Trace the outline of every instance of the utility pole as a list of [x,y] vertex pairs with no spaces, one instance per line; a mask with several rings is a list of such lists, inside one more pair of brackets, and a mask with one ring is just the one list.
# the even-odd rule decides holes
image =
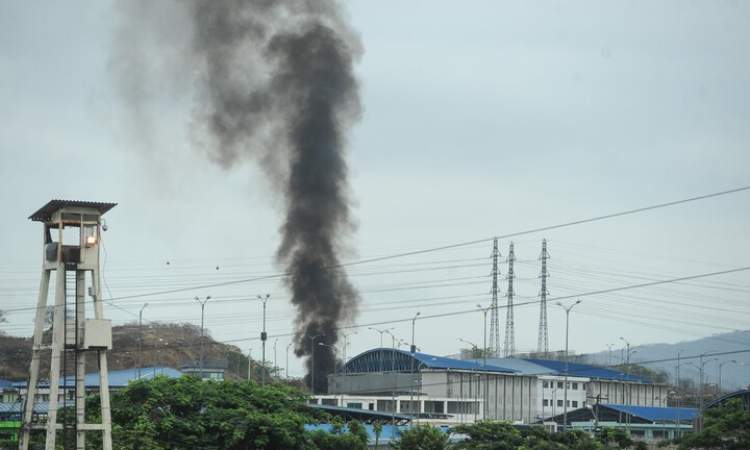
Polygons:
[[499,320],[498,291],[498,280],[499,274],[498,263],[498,259],[500,255],[498,247],[498,240],[496,237],[493,242],[492,261],[492,291],[491,289],[492,300],[490,308],[492,312],[490,322],[490,342],[489,347],[493,353],[494,357],[500,355]]
[[548,296],[547,283],[548,274],[547,267],[547,261],[549,257],[547,249],[547,243],[546,239],[543,239],[542,244],[542,249],[540,257],[541,261],[541,269],[540,314],[538,340],[537,353],[543,354],[546,358],[549,352],[548,332],[547,309],[547,294]]
[[200,348],[199,371],[199,375],[202,380],[205,373],[203,373],[204,361],[204,316],[205,306],[207,302],[211,299],[211,296],[207,296],[202,300],[197,296],[193,298],[200,304],[201,308],[201,325]]
[[568,347],[569,339],[569,316],[570,312],[574,307],[582,302],[581,300],[578,300],[567,308],[562,303],[558,302],[556,304],[565,310],[566,316],[566,326],[565,349],[565,362],[564,385],[564,429],[567,429],[568,424],[567,420],[568,398],[567,394],[568,392],[568,382],[569,346]]
[[261,378],[261,382],[264,386],[266,379],[266,342],[267,338],[266,327],[266,304],[269,298],[270,298],[270,294],[266,294],[265,296],[257,295],[257,298],[262,301],[262,330],[261,334],[262,348],[262,363]]
[[507,278],[508,282],[507,299],[506,324],[505,332],[504,353],[504,357],[511,357],[516,351],[515,344],[514,321],[513,299],[514,295],[513,285],[514,273],[514,263],[515,259],[513,242],[510,243],[508,258],[508,273]]
[[144,309],[149,305],[147,301],[141,308],[139,312],[139,352],[138,350],[139,355],[138,374],[138,378],[140,379],[143,366],[143,334],[142,323],[143,313]]

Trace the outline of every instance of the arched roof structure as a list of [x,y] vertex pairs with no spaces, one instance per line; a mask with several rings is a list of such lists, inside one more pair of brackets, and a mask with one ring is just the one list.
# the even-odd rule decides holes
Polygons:
[[354,373],[399,372],[403,373],[418,372],[427,369],[436,369],[506,373],[515,373],[515,370],[509,369],[488,364],[484,365],[481,361],[466,361],[426,354],[419,352],[411,353],[403,350],[384,348],[376,348],[362,353],[349,360],[346,365],[346,372],[350,374]]

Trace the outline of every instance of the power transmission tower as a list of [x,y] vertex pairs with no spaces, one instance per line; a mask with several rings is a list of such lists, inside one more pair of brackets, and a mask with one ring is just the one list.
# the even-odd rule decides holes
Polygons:
[[496,356],[500,354],[499,321],[498,294],[498,280],[499,274],[498,263],[498,259],[500,255],[498,247],[498,240],[497,238],[493,240],[492,263],[492,300],[491,309],[490,332],[489,350],[492,355]]
[[538,339],[537,353],[543,353],[546,357],[549,352],[548,332],[547,309],[547,294],[548,296],[547,283],[548,274],[547,269],[547,261],[549,257],[547,249],[547,243],[546,239],[543,239],[542,244],[542,249],[540,257],[541,261],[541,274],[540,313]]
[[513,286],[514,272],[514,264],[515,258],[513,241],[510,245],[508,257],[508,273],[507,278],[508,282],[507,297],[507,308],[504,349],[504,357],[511,357],[516,351],[515,345],[514,322],[513,300],[514,294]]

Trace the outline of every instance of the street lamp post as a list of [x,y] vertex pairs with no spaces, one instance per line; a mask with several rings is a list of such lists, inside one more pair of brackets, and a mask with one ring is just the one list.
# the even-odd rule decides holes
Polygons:
[[[631,346],[630,342],[623,337],[619,337],[626,345],[626,357],[625,378],[623,381],[623,402],[629,405],[632,404],[632,387],[625,382],[629,380],[630,362],[630,358],[632,354],[637,353],[637,350],[631,350]],[[626,418],[626,425],[628,434],[630,434],[630,426],[632,415],[633,414],[627,413]],[[628,387],[627,400],[625,400],[625,389],[626,385]]]
[[274,341],[273,345],[274,359],[273,370],[273,374],[276,374],[277,370],[277,348],[278,338],[275,338]]
[[578,300],[570,306],[566,307],[560,302],[555,303],[564,310],[566,314],[566,326],[565,349],[565,363],[564,386],[564,429],[567,429],[568,424],[567,421],[568,397],[567,395],[568,391],[568,367],[569,357],[568,359],[569,351],[569,316],[570,312],[574,307],[582,302],[581,300]]
[[357,331],[353,331],[353,332],[349,334],[345,333],[341,333],[343,337],[344,342],[343,343],[343,350],[342,354],[344,369],[344,373],[345,375],[348,371],[346,367],[347,359],[347,349],[349,345],[349,336],[352,334],[358,334]]
[[253,349],[248,347],[247,352],[247,381],[249,381],[253,379]]
[[211,296],[207,296],[202,300],[197,296],[193,298],[200,304],[201,308],[201,342],[200,349],[199,370],[199,374],[201,379],[203,379],[204,353],[204,316],[205,306],[207,302],[211,299]]
[[169,345],[169,343],[162,338],[158,338],[158,345],[156,351],[156,363],[153,369],[153,375],[156,376],[157,374],[157,367],[160,367],[162,363],[161,359],[162,355],[161,348]]
[[372,327],[368,327],[368,329],[379,333],[380,337],[380,344],[378,354],[379,352],[379,357],[380,373],[384,372],[383,355],[383,334],[389,332],[395,328],[393,327],[385,329],[379,329]]
[[[629,374],[630,368],[630,361],[631,355],[637,353],[637,350],[631,348],[630,342],[623,337],[618,338],[623,341],[626,345],[625,351],[626,351],[625,369],[626,381],[629,377],[630,373]],[[624,392],[625,384],[623,384],[623,401],[628,404],[632,403],[631,393],[629,388],[628,393],[627,400],[625,400],[625,394]]]
[[[410,408],[414,409],[414,398],[415,380],[414,376],[415,368],[414,366],[415,362],[415,354],[416,350],[415,341],[415,324],[417,319],[421,314],[421,312],[417,312],[414,316],[412,320],[411,341],[410,354],[411,352],[411,360],[410,379],[412,380],[410,390]],[[417,413],[417,418],[419,417]]]
[[143,365],[143,347],[142,349],[143,341],[143,334],[142,323],[143,313],[144,309],[148,306],[148,301],[140,308],[139,315],[139,355],[138,374],[138,378],[142,377],[141,376],[141,372]]
[[311,380],[311,391],[314,396],[315,394],[315,358],[316,344],[315,340],[324,335],[316,335],[310,338],[311,354],[311,374],[310,372]]
[[387,332],[391,336],[392,342],[392,349],[394,356],[391,360],[391,375],[393,379],[392,400],[392,422],[395,423],[396,403],[395,394],[397,382],[397,377],[395,367],[395,355],[397,347],[397,343],[402,342],[390,331]]
[[[338,348],[333,345],[327,344],[319,341],[318,346],[326,347],[330,348],[333,352],[334,354],[339,353]],[[340,399],[338,400],[337,401],[337,406],[343,406],[344,404],[344,394],[343,389],[339,394]],[[334,370],[334,374],[337,375],[336,368]]]
[[730,360],[728,361],[724,361],[719,363],[718,366],[718,389],[720,395],[722,391],[722,369],[723,365],[730,363],[737,364],[737,360]]
[[266,342],[267,338],[266,327],[266,304],[269,298],[270,298],[270,294],[265,294],[265,296],[257,295],[257,298],[262,301],[262,330],[261,334],[262,348],[262,359],[261,382],[263,384],[265,384],[266,374]]
[[285,367],[286,373],[286,378],[289,379],[289,352],[290,348],[293,344],[293,341],[289,342],[286,348],[286,363]]
[[704,368],[707,363],[714,361],[718,361],[718,358],[712,358],[704,361],[703,359],[706,353],[699,354],[699,411],[702,415],[704,404]]
[[486,420],[489,412],[488,409],[488,377],[486,373],[487,351],[487,315],[490,308],[483,308],[480,304],[476,304],[477,308],[483,313],[483,348],[482,352],[483,364],[483,369],[485,372],[485,380],[483,392],[483,420]]

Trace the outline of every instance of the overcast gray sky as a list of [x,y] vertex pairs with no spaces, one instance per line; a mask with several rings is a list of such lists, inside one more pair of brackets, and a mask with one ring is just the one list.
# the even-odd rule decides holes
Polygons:
[[[350,137],[351,185],[359,228],[352,241],[352,260],[482,238],[750,184],[750,3],[738,1],[503,2],[489,1],[361,1],[347,3],[353,26],[361,35],[365,53],[357,69],[362,83],[364,115]],[[112,44],[120,19],[111,1],[3,2],[0,11],[0,203],[4,208],[0,229],[0,309],[32,307],[38,285],[41,229],[25,218],[52,197],[119,202],[108,216],[109,231],[105,234],[107,297],[118,297],[276,272],[273,260],[281,217],[279,201],[252,163],[228,172],[218,169],[190,146],[190,99],[173,97],[171,86],[152,94],[156,112],[152,135],[135,135],[113,86]],[[670,277],[750,265],[750,192],[516,239],[518,302],[537,297],[540,239],[549,239],[552,297]],[[748,327],[750,275],[746,274],[587,298],[572,316],[571,346],[578,352],[600,351],[623,335],[635,344],[678,341]],[[364,299],[358,324],[468,309],[488,302],[490,243],[359,266],[350,272]],[[259,334],[259,293],[270,292],[269,334],[289,333],[293,314],[283,287],[271,281],[119,301],[105,309],[117,324],[133,320],[144,301],[148,320],[200,322],[200,310],[191,297],[206,294],[224,301],[207,305],[207,326],[219,341],[255,337]],[[482,344],[482,314],[418,321],[417,342],[424,352],[449,355],[459,348],[458,337]],[[522,351],[536,348],[538,305],[516,309],[517,346]],[[15,311],[3,326],[10,334],[31,334],[31,312]],[[550,342],[554,350],[563,347],[563,314],[550,305]],[[364,328],[352,340],[349,356],[377,344],[377,334]],[[392,331],[401,338],[409,338],[409,324],[399,322]],[[259,341],[235,342],[258,357]],[[279,366],[289,337],[278,341]],[[500,242],[504,261],[509,242]]]

